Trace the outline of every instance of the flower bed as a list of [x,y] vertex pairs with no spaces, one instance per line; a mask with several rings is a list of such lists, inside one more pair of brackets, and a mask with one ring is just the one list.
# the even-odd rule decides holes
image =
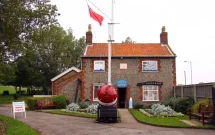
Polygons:
[[179,117],[184,116],[184,114],[176,112],[168,106],[167,106],[157,103],[158,104],[153,104],[150,109],[139,109],[139,111],[143,113],[145,115],[149,117]]

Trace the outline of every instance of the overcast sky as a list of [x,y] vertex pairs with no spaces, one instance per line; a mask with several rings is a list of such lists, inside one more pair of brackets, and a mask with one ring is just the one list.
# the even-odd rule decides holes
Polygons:
[[[215,7],[214,9],[215,1],[213,0],[115,0],[114,21],[121,24],[115,26],[114,34],[115,42],[121,42],[127,38],[128,36],[138,43],[160,43],[160,35],[162,26],[165,26],[168,33],[168,41],[170,46],[176,54],[177,56],[176,60],[177,84],[185,84],[184,70],[186,73],[186,83],[191,84],[191,76],[190,63],[186,63],[183,61],[191,61],[192,65],[193,83],[208,82],[215,82]],[[76,38],[84,36],[88,28],[88,24],[92,24],[93,36],[93,42],[107,42],[108,36],[108,23],[111,21],[89,2],[89,5],[93,10],[101,15],[105,18],[101,27],[99,23],[90,18],[86,0],[51,0],[51,4],[56,4],[61,15],[58,19],[62,27],[66,30],[71,27]],[[111,17],[111,6],[112,0],[89,0],[93,3],[108,16]]]

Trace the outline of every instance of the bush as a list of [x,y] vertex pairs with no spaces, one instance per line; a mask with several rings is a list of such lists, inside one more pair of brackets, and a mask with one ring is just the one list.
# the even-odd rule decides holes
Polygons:
[[8,90],[4,90],[3,93],[3,95],[9,95],[9,91]]
[[175,111],[180,112],[184,114],[187,114],[188,113],[188,109],[192,107],[195,102],[193,97],[180,97],[182,98],[177,98],[176,100]]
[[17,94],[13,94],[14,100],[18,99],[19,95]]
[[169,106],[174,110],[175,110],[176,100],[176,98],[172,97],[170,97],[164,104],[165,106]]
[[[176,112],[168,106],[167,106],[157,103],[158,104],[153,104],[151,107],[151,109],[146,109],[144,110],[150,113],[155,116],[161,116],[168,117],[172,116],[170,117],[175,116],[173,117],[180,116],[185,116],[181,113],[178,113]],[[140,112],[145,113],[145,115],[147,114],[143,111]]]
[[145,106],[142,104],[136,103],[138,104],[134,105],[134,109],[141,109]]
[[87,113],[97,114],[98,104],[93,104],[89,105],[87,109]]
[[38,109],[37,102],[37,98],[27,98],[27,105],[29,110],[37,110]]
[[160,115],[160,114],[165,112],[166,113],[170,115],[171,114],[175,113],[174,109],[173,111],[168,105],[167,107],[164,105],[162,105],[158,103],[157,104],[153,104],[151,107],[151,113],[154,115]]
[[192,107],[193,112],[198,112],[198,108],[200,104],[210,105],[211,103],[211,101],[210,100],[205,98],[206,99],[202,99],[195,103]]
[[57,103],[58,108],[62,109],[66,107],[67,103],[66,104],[66,99],[64,95],[61,95],[54,97],[53,101],[56,105]]
[[81,108],[80,107],[79,105],[75,103],[73,103],[69,104],[66,108],[66,111],[77,111]]
[[80,109],[84,109],[88,107],[89,105],[89,103],[87,102],[79,102]]
[[139,109],[139,111],[148,117],[153,117],[153,115],[152,115],[143,109]]

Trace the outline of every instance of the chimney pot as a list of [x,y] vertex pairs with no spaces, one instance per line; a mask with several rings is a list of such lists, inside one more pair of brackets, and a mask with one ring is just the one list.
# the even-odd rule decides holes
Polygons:
[[91,24],[89,24],[88,27],[88,31],[86,33],[86,42],[87,46],[88,44],[92,44],[92,39],[93,37],[91,29]]
[[163,44],[167,45],[168,43],[168,32],[167,34],[166,29],[164,25],[162,28],[162,31],[160,35],[160,43]]

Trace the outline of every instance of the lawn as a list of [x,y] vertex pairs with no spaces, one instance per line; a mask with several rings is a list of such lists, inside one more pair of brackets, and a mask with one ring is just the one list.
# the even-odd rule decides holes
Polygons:
[[133,109],[129,109],[129,110],[134,117],[140,122],[153,125],[159,126],[176,127],[182,127],[199,128],[215,128],[215,126],[208,126],[210,125],[202,126],[191,126],[181,121],[182,120],[189,120],[189,116],[185,115],[184,117],[148,117],[146,116],[138,110]]
[[[17,98],[19,99],[14,100],[14,99],[13,94],[17,93],[15,92],[15,88],[12,86],[4,86],[0,85],[0,104],[10,104],[14,101],[16,102],[21,101],[26,101],[26,99],[30,96],[23,96]],[[2,96],[4,95],[2,95],[4,90],[8,90],[10,95]],[[22,88],[22,90],[26,90],[26,88]]]
[[[15,94],[15,88],[12,86],[1,86],[0,84],[0,94],[4,94],[3,93],[4,90],[8,90],[9,92],[9,94]],[[24,90],[24,89],[23,88],[23,90]]]
[[138,110],[132,109],[130,109],[130,111],[135,118],[139,121],[145,123],[156,125],[165,126],[170,126],[185,127],[190,127],[192,126],[188,125],[185,123],[179,120],[187,120],[189,119],[188,116],[180,117],[148,117],[146,116]]
[[7,131],[6,135],[39,135],[39,133],[37,131],[33,129],[29,126],[22,122],[6,116],[2,115],[0,115],[0,121],[2,122],[4,122],[2,123],[6,125]]
[[22,96],[17,98],[19,99],[14,100],[14,97],[12,95],[4,96],[0,95],[0,104],[12,104],[12,102],[26,101],[24,102],[26,103],[27,98],[32,97],[30,96]]
[[97,118],[97,115],[93,114],[86,113],[80,112],[69,112],[58,110],[48,110],[50,111],[46,111],[49,113],[63,115],[67,115],[79,117],[92,118]]

